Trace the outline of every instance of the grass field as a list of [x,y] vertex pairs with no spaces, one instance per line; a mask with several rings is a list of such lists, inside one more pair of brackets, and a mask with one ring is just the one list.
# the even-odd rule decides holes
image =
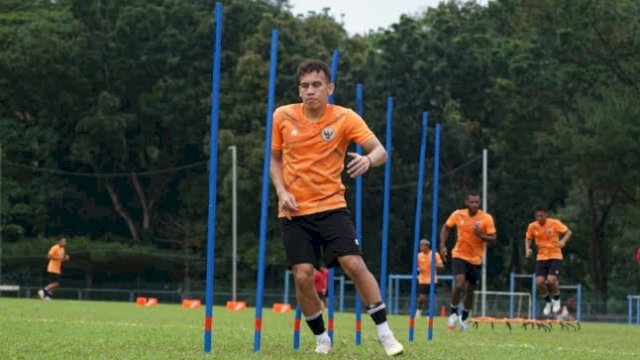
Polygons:
[[[304,359],[319,357],[312,353],[314,341],[307,327],[303,328],[301,351],[295,352],[291,349],[293,314],[277,314],[265,308],[263,323],[262,352],[253,354],[253,308],[240,312],[229,312],[222,308],[214,308],[214,350],[211,356],[203,356],[202,341],[203,308],[188,311],[177,305],[162,305],[152,308],[139,308],[130,303],[63,301],[44,302],[37,300],[0,298],[0,359],[201,359],[206,358],[229,359]],[[516,328],[511,332],[501,325],[492,330],[488,324],[467,333],[447,331],[444,318],[437,318],[433,342],[426,341],[426,319],[421,317],[413,344],[407,341],[407,317],[392,316],[389,322],[406,349],[402,359],[617,359],[640,359],[640,326],[584,323],[581,331],[562,331],[556,326],[551,333]],[[336,314],[336,340],[333,353],[326,357],[333,359],[381,359],[386,357],[375,339],[375,330],[371,320],[363,316],[363,346],[353,346],[354,314]]]

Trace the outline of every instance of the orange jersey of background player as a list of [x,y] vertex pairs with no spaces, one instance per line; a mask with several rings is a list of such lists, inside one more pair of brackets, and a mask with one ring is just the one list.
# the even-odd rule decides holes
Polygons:
[[450,228],[457,227],[457,239],[454,247],[452,251],[452,257],[462,259],[473,265],[481,265],[484,253],[485,243],[480,237],[475,234],[476,227],[482,232],[489,235],[497,233],[493,219],[489,214],[479,209],[474,216],[469,216],[469,209],[459,209],[452,213],[446,222],[446,226]]
[[278,217],[306,215],[346,207],[346,201],[344,197],[345,189],[340,176],[344,168],[344,158],[350,141],[361,144],[375,136],[359,115],[349,109],[329,104],[323,116],[319,120],[311,121],[304,116],[302,104],[293,104],[280,107],[274,112],[273,123],[272,149],[282,151],[284,161],[282,165],[283,178],[287,191],[294,195],[298,205],[298,212],[287,214],[280,208]]
[[[419,284],[431,284],[431,265],[432,253],[429,249],[428,253],[420,252],[418,255],[418,265],[419,273],[418,280]],[[440,254],[436,252],[436,270],[435,283],[438,283],[437,273],[437,269],[443,267],[443,262]]]
[[54,244],[50,249],[48,253],[49,259],[47,270],[47,272],[57,274],[61,274],[61,268],[65,255],[65,251],[64,247],[63,247],[58,244]]
[[534,241],[538,248],[536,260],[540,261],[553,259],[562,260],[563,258],[561,248],[559,244],[560,236],[564,234],[569,230],[567,226],[557,219],[547,218],[543,226],[537,221],[531,222],[528,226],[526,233],[526,238]]

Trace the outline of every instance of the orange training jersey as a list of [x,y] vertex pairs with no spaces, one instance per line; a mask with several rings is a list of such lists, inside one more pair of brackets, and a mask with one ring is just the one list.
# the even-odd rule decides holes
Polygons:
[[49,249],[48,255],[54,257],[49,259],[47,270],[50,273],[61,274],[61,267],[62,263],[65,253],[65,249],[59,245],[55,244]]
[[560,236],[568,231],[568,227],[558,220],[550,218],[547,218],[544,225],[540,225],[538,221],[531,222],[528,226],[525,238],[534,240],[538,248],[537,259],[538,261],[554,259],[562,260],[563,258],[562,252],[559,244]]
[[[346,207],[345,189],[341,179],[347,147],[351,141],[361,144],[375,136],[361,117],[349,109],[329,104],[322,118],[315,121],[308,120],[303,113],[303,105],[299,103],[278,107],[273,115],[272,149],[282,151],[284,185],[289,193],[294,195],[299,208],[298,212],[287,214],[293,216],[301,216]],[[287,215],[280,209],[279,218]]]
[[459,209],[452,213],[446,222],[446,226],[450,228],[457,227],[457,238],[456,243],[452,251],[452,257],[462,259],[474,265],[480,265],[484,254],[485,242],[475,234],[474,227],[478,226],[480,231],[488,235],[496,234],[496,231],[493,219],[489,214],[479,209],[476,214],[471,218],[467,209]]
[[[431,266],[432,252],[430,251],[426,254],[421,251],[418,255],[418,267],[419,271],[418,282],[420,284],[431,284]],[[436,268],[443,265],[442,259],[439,253],[436,253]],[[435,283],[438,283],[437,274],[437,269],[436,272]]]

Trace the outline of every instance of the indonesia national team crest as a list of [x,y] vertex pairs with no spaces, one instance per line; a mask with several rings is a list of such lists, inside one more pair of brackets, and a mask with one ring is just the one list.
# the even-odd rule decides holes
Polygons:
[[335,132],[333,128],[331,127],[325,127],[321,132],[321,138],[325,141],[331,141],[335,136]]

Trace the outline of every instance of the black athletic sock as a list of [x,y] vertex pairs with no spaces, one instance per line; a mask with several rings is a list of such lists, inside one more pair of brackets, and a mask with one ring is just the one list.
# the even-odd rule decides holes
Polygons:
[[548,293],[544,296],[544,300],[547,302],[551,302],[551,297],[549,293]]
[[48,288],[43,288],[43,290],[46,298],[47,297],[51,297],[53,295],[46,289]]
[[462,320],[465,321],[468,317],[470,313],[470,311],[465,309],[463,309],[462,314]]
[[384,303],[381,301],[376,303],[366,306],[366,310],[373,320],[376,325],[379,325],[387,322],[386,307]]
[[319,311],[319,312],[310,316],[305,316],[305,320],[310,328],[314,335],[320,335],[325,332],[325,326],[322,314],[322,311]]
[[560,300],[560,294],[558,291],[558,293],[553,295],[553,300]]
[[450,305],[450,315],[452,314],[456,314],[457,316],[458,312],[458,307],[453,305]]

